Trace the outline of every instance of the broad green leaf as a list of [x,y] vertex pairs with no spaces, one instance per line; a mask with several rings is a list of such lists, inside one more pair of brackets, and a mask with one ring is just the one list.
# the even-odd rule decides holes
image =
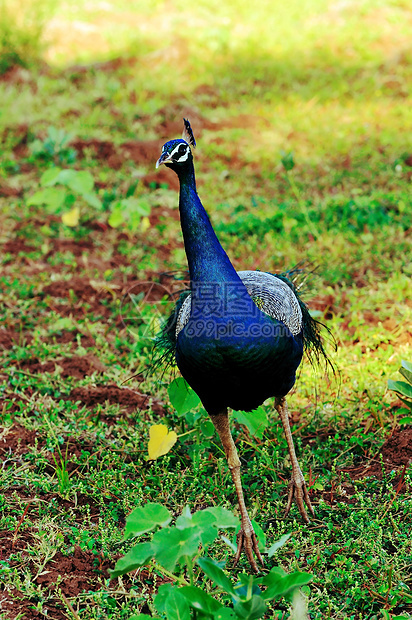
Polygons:
[[239,518],[235,516],[232,512],[220,506],[215,506],[195,513],[194,518],[202,512],[206,514],[219,529],[236,528],[239,524]]
[[83,195],[91,193],[94,187],[94,179],[90,172],[85,170],[76,171],[76,176],[71,179],[69,186],[73,191],[79,193]]
[[56,179],[59,177],[61,170],[59,167],[52,167],[54,168],[50,168],[43,173],[40,179],[40,186],[45,187],[53,185],[56,183]]
[[167,620],[190,620],[190,611],[188,603],[185,597],[180,593],[180,589],[175,588],[170,591],[165,603],[165,611]]
[[181,515],[178,516],[176,520],[175,525],[177,528],[182,529],[189,527],[192,527],[193,523],[192,516],[190,509],[190,508],[187,504],[183,509]]
[[398,424],[401,425],[407,425],[412,424],[412,417],[406,417],[399,420],[398,419]]
[[255,410],[251,412],[237,411],[233,411],[233,417],[241,424],[245,425],[248,429],[251,435],[255,437],[262,438],[265,430],[268,425],[268,420],[267,415],[265,411],[261,406]]
[[270,572],[264,576],[261,583],[268,586],[272,585],[272,584],[278,582],[279,578],[283,578],[288,575],[287,574],[284,569],[278,566],[272,568]]
[[50,187],[46,187],[32,195],[27,201],[27,206],[36,205],[40,205],[45,204],[54,212],[62,205],[66,197],[66,190],[62,188]]
[[210,615],[219,610],[223,606],[211,596],[199,588],[194,586],[185,586],[181,588],[180,587],[179,592],[181,592],[188,602],[190,606],[197,610],[198,610]]
[[267,552],[268,557],[271,558],[276,552],[279,549],[288,541],[291,536],[290,532],[289,534],[284,535],[269,548]]
[[408,398],[412,398],[412,386],[407,383],[403,381],[400,381],[388,380],[388,388],[397,392]]
[[193,525],[197,530],[202,545],[207,546],[211,544],[218,536],[218,531],[216,525],[210,521],[206,511],[202,511],[195,514],[193,518]]
[[127,220],[129,229],[133,232],[136,232],[140,226],[142,217],[139,213],[135,212],[128,213],[127,218]]
[[291,575],[289,575],[287,581],[286,586],[287,584],[288,589],[283,595],[288,602],[292,602],[295,590],[307,585],[312,580],[313,576],[307,573],[296,572]]
[[54,183],[57,184],[61,184],[67,186],[65,187],[70,187],[70,185],[71,181],[75,178],[78,173],[76,170],[72,169],[61,169],[58,176],[54,179]]
[[233,609],[228,607],[224,607],[214,613],[213,618],[215,620],[233,620],[237,617],[236,616]]
[[263,616],[266,612],[266,604],[264,599],[259,596],[254,594],[249,601],[241,601],[237,602],[234,606],[234,610],[238,618],[242,618],[246,620],[254,620]]
[[56,180],[53,182],[62,184],[70,188],[74,193],[81,194],[90,193],[94,186],[94,179],[90,172],[84,170],[62,169]]
[[97,209],[101,209],[102,205],[101,201],[98,197],[94,192],[86,192],[82,194],[82,198],[92,207]]
[[225,574],[220,566],[213,560],[209,558],[203,557],[197,560],[197,563],[200,567],[210,579],[222,589],[226,592],[231,594],[237,601],[238,597],[233,586],[231,581]]
[[200,423],[200,429],[203,435],[208,438],[212,437],[214,435],[215,429],[213,423],[209,420],[205,420]]
[[399,371],[410,384],[412,385],[412,363],[405,361],[407,360],[402,360],[401,365],[401,369],[400,367]]
[[165,583],[159,587],[158,591],[154,599],[154,603],[157,611],[163,614],[165,613],[165,607],[166,601],[171,591],[177,587],[171,583]]
[[[201,410],[197,409],[192,409],[184,414],[184,418],[186,422],[189,427],[193,427],[195,426],[197,421],[202,418],[203,414]],[[213,427],[213,431],[212,436],[213,436],[215,430],[213,424],[211,423]]]
[[284,596],[288,596],[297,588],[307,584],[312,580],[312,575],[304,572],[297,571],[289,575],[284,572],[280,567],[274,567],[267,576],[262,580],[262,584],[269,586],[263,594],[264,600],[277,600]]
[[120,200],[123,209],[129,213],[136,213],[141,217],[145,216],[149,216],[151,212],[151,208],[150,203],[142,198],[130,197]]
[[111,215],[109,217],[108,222],[111,227],[116,228],[123,224],[127,224],[130,229],[135,231],[142,226],[142,218],[146,218],[143,229],[147,229],[150,225],[150,220],[148,223],[147,218],[150,214],[151,210],[150,204],[144,200],[133,197],[129,197],[120,200],[115,203],[112,209]]
[[144,542],[136,545],[132,548],[121,558],[117,561],[113,570],[109,571],[111,575],[111,578],[115,578],[121,575],[125,574],[142,566],[153,556],[152,544],[149,542]]
[[118,202],[114,207],[108,219],[108,223],[112,228],[116,228],[120,226],[124,223],[125,219],[121,205],[120,207]]
[[168,392],[171,404],[176,410],[179,415],[183,415],[200,404],[200,399],[194,391],[181,376],[171,382],[168,388]]
[[219,507],[202,510],[197,512],[192,516],[186,506],[186,513],[185,511],[176,519],[176,527],[180,529],[189,528],[193,528],[198,534],[203,545],[209,545],[215,540],[218,534],[218,528],[224,529],[229,527],[234,528],[238,525],[239,521],[234,515],[225,509]]
[[161,456],[167,454],[177,441],[177,435],[175,431],[169,431],[167,426],[160,424],[151,426],[149,430],[149,434],[150,438],[148,444],[148,450],[149,460],[155,460]]
[[175,527],[168,527],[156,532],[153,537],[152,542],[155,558],[166,570],[173,571],[179,560],[184,556],[192,557],[197,553],[200,542],[199,533],[193,528],[179,529]]
[[152,530],[159,526],[164,527],[170,523],[172,517],[169,511],[161,504],[149,502],[143,506],[137,508],[127,516],[124,536],[123,540],[126,540],[132,537],[139,536]]

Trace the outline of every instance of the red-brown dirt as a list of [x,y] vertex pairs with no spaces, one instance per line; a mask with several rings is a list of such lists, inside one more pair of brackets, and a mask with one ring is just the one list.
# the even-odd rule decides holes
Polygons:
[[89,334],[85,334],[76,329],[72,330],[63,330],[60,332],[56,333],[49,337],[44,339],[46,341],[54,341],[59,344],[71,344],[76,345],[79,337],[81,344],[84,348],[91,348],[95,346],[95,341],[93,337]]
[[7,329],[1,326],[0,331],[0,348],[7,349],[11,349],[15,345],[23,344],[27,344],[31,342],[32,338],[30,334],[26,332],[24,333],[18,332],[11,328]]
[[[108,569],[114,565],[113,558],[107,559],[88,550],[75,546],[71,553],[63,554],[60,550],[46,563],[41,573],[34,577],[33,585],[42,587],[43,591],[48,594],[48,599],[45,604],[47,615],[55,620],[66,620],[69,609],[65,603],[67,599],[74,597],[83,592],[96,591],[102,586],[103,580],[109,578]],[[24,594],[15,589],[9,592],[0,586],[0,610],[7,614],[6,617],[13,620],[18,616],[28,620],[45,617],[44,613],[36,610],[36,596],[31,600]],[[2,544],[0,559],[8,562],[11,569],[21,563],[12,557],[19,551],[27,563],[28,553],[28,545],[33,545],[33,538],[30,532],[13,532],[6,530],[0,532]],[[35,564],[30,560],[29,565],[34,575],[37,573]],[[59,594],[58,589],[64,596]]]
[[33,374],[47,372],[51,373],[55,371],[57,365],[61,367],[61,374],[62,378],[73,377],[81,379],[96,372],[99,373],[104,373],[106,368],[95,356],[88,354],[83,356],[76,356],[54,360],[50,360],[42,362],[36,357],[31,358],[19,361],[19,367],[24,370]]
[[88,239],[77,240],[67,239],[52,239],[51,242],[52,248],[45,256],[45,260],[57,252],[62,252],[60,253],[68,252],[72,253],[74,256],[79,257],[86,252],[90,253],[94,248],[94,244],[92,240]]
[[[407,468],[412,462],[412,427],[408,426],[395,429],[392,435],[387,439],[374,459],[370,462],[363,463],[354,467],[342,469],[342,471],[348,473],[353,480],[362,479],[372,475],[382,480],[383,474],[387,475],[394,470],[401,471],[405,465]],[[394,480],[399,482],[399,477]]]
[[113,383],[109,385],[90,387],[78,387],[73,389],[70,394],[69,399],[75,401],[79,401],[83,404],[89,407],[94,407],[98,404],[103,404],[107,402],[111,404],[118,404],[129,412],[133,412],[137,410],[147,409],[150,404],[152,409],[157,415],[164,416],[164,408],[159,402],[147,395],[124,387],[119,387]]
[[0,197],[12,198],[13,197],[19,197],[23,192],[24,191],[20,188],[16,188],[9,185],[2,180],[0,180]]
[[6,242],[3,247],[3,253],[9,253],[15,255],[21,253],[27,253],[35,251],[34,247],[26,243],[24,239],[20,237],[16,237],[15,239],[12,239]]
[[36,431],[27,429],[19,424],[15,424],[11,427],[0,427],[0,457],[4,459],[8,455],[19,456],[26,453],[35,443],[37,436]]
[[364,462],[354,466],[343,468],[339,471],[341,478],[340,487],[345,491],[342,493],[337,493],[333,484],[331,489],[320,492],[313,492],[313,496],[322,496],[325,501],[331,504],[338,502],[344,502],[350,504],[355,504],[357,500],[353,497],[356,491],[355,488],[347,479],[348,475],[351,481],[362,480],[369,477],[374,477],[382,481],[384,476],[388,476],[391,472],[396,471],[395,477],[390,480],[390,483],[397,493],[406,493],[406,485],[403,477],[405,470],[412,462],[412,427],[398,427],[393,433],[384,443],[379,451],[374,458],[365,460]]

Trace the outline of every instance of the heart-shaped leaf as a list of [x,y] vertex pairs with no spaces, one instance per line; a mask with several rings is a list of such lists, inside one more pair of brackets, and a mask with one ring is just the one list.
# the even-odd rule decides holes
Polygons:
[[160,425],[154,425],[150,427],[149,434],[150,437],[148,445],[149,460],[155,460],[161,456],[167,454],[177,441],[177,432],[171,431],[164,425],[158,424]]
[[77,206],[68,212],[67,212],[62,215],[62,222],[67,226],[72,227],[76,227],[79,223],[80,214],[80,210]]

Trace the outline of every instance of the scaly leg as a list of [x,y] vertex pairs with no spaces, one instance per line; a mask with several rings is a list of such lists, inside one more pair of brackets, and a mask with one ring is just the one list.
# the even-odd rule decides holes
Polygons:
[[237,537],[237,552],[235,557],[234,566],[236,566],[243,548],[254,572],[260,572],[253,554],[253,551],[262,565],[264,565],[264,561],[258,548],[257,538],[250,520],[245,504],[241,481],[240,470],[240,462],[235,444],[230,431],[228,414],[227,409],[218,414],[210,416],[213,423],[218,433],[224,449],[234,485],[236,490],[241,516],[241,527]]
[[290,510],[293,498],[295,498],[297,504],[300,512],[305,522],[309,523],[310,521],[304,505],[304,501],[313,517],[315,514],[311,503],[304,478],[299,465],[296,455],[288,417],[288,411],[286,399],[284,397],[275,399],[275,407],[280,415],[286,438],[288,446],[289,454],[292,466],[292,476],[289,485],[288,499],[285,516],[287,516]]

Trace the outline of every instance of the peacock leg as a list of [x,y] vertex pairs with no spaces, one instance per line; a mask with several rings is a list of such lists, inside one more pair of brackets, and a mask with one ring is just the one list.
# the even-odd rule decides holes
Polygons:
[[314,510],[311,503],[305,481],[296,456],[293,440],[290,428],[286,399],[284,397],[275,399],[275,406],[281,418],[288,446],[289,454],[292,466],[292,476],[289,485],[288,499],[285,516],[287,516],[290,510],[293,498],[295,499],[301,515],[306,523],[310,522],[304,503],[306,504],[311,514],[315,516]]
[[243,548],[254,572],[259,572],[253,551],[262,565],[264,565],[264,561],[258,548],[257,538],[255,533],[246,508],[241,481],[240,470],[240,462],[235,444],[233,440],[229,425],[228,411],[226,410],[218,414],[210,416],[222,443],[236,491],[241,515],[241,527],[237,537],[237,552],[235,558],[234,567],[238,562]]

